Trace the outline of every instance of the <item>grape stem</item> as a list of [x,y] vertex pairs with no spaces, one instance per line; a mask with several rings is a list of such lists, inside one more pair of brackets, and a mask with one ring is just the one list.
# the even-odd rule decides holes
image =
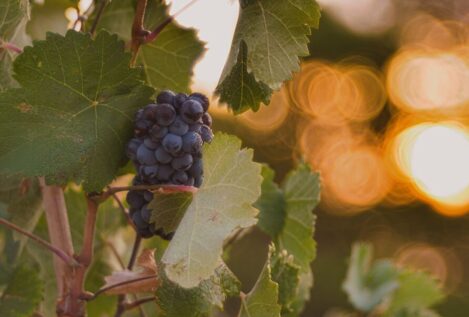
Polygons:
[[199,0],[192,0],[173,15],[169,17],[155,27],[153,31],[146,30],[144,27],[144,18],[147,5],[147,0],[138,0],[136,10],[132,27],[132,34],[131,47],[132,57],[130,63],[131,67],[135,66],[136,61],[139,50],[141,45],[154,41],[157,37],[164,29],[168,25],[180,14],[193,5],[193,4]]
[[79,266],[79,264],[73,257],[68,255],[62,250],[54,246],[45,240],[27,231],[26,231],[5,219],[0,218],[0,224],[1,224],[24,235],[28,237],[39,244],[43,246],[52,252],[66,264],[70,266]]
[[95,34],[97,27],[98,24],[101,18],[105,8],[108,3],[108,0],[101,0],[99,4],[99,5],[96,17],[94,20],[92,25],[89,31],[90,34],[93,35]]
[[11,43],[7,42],[1,42],[1,48],[17,53],[20,54],[24,51],[19,47]]
[[157,300],[155,296],[150,296],[148,297],[142,298],[134,301],[132,302],[124,303],[124,309],[126,310],[130,310],[134,308],[141,307],[143,304]]
[[[136,236],[132,250],[131,256],[128,263],[127,268],[127,269],[131,271],[133,269],[141,243],[142,239],[138,232],[137,232]],[[118,298],[117,307],[115,315],[115,317],[119,317],[125,312],[126,308],[125,309],[126,296],[124,295],[119,295]]]
[[89,296],[85,299],[88,301],[96,299],[98,296],[112,289],[125,285],[130,284],[141,281],[158,278],[158,274],[153,274],[155,275],[151,275],[137,278],[110,285],[106,287],[104,287],[100,289],[95,293],[91,296]]
[[113,193],[111,194],[114,199],[123,213],[126,219],[128,224],[136,231],[137,231],[137,229],[129,214],[129,213],[118,196],[117,197],[116,193]]

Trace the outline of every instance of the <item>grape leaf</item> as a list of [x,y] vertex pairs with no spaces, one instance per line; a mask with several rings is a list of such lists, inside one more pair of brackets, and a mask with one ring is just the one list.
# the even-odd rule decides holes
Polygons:
[[389,316],[399,315],[398,312],[408,310],[418,310],[430,307],[442,301],[445,296],[441,289],[441,285],[430,275],[424,272],[415,272],[408,270],[402,270],[399,275],[399,286],[393,295],[389,305],[388,312]]
[[[230,96],[229,92],[224,90],[234,86],[241,87],[246,86],[245,80],[249,79],[250,87],[254,83],[251,76],[238,76],[237,86],[233,80],[232,71],[239,71],[239,52],[243,50],[243,41],[247,46],[247,72],[252,74],[257,84],[256,90],[266,93],[262,86],[268,85],[271,90],[280,88],[281,84],[292,77],[292,72],[299,70],[299,56],[305,56],[309,54],[308,47],[309,37],[312,28],[318,28],[320,14],[319,7],[314,0],[240,0],[241,8],[229,56],[220,79],[217,89],[218,95],[225,95],[224,99],[232,109],[238,112],[246,110],[248,105],[251,109],[258,109],[260,96],[244,103],[243,108],[239,108],[239,100],[234,93],[229,99],[225,97]],[[233,83],[229,85],[225,84],[226,79]]]
[[198,287],[187,289],[181,287],[175,283],[171,282],[168,278],[163,275],[162,283],[156,292],[158,305],[164,312],[163,316],[170,317],[198,317],[209,316],[214,306],[219,308],[223,308],[223,303],[227,296],[234,296],[239,294],[240,288],[240,283],[234,275],[226,266],[222,264],[217,269],[214,276],[207,280],[202,281]]
[[239,313],[239,317],[261,317],[265,316],[274,317],[280,317],[281,307],[278,302],[279,294],[279,287],[277,283],[272,280],[271,271],[271,265],[272,247],[271,249],[267,261],[256,283],[251,291],[245,296],[241,296],[241,308]]
[[436,312],[432,310],[423,308],[404,308],[385,316],[394,317],[440,317],[440,315]]
[[257,211],[252,205],[260,194],[261,180],[261,164],[252,162],[253,150],[241,149],[241,141],[235,137],[223,134],[216,134],[213,143],[204,145],[204,166],[205,180],[186,212],[174,236],[162,258],[168,278],[186,288],[197,286],[201,281],[210,277],[216,268],[221,256],[224,239],[237,229],[251,226],[255,224]]
[[15,77],[23,88],[8,90],[0,95],[0,172],[19,173],[30,176],[44,175],[57,182],[71,179],[84,182],[85,191],[98,191],[112,180],[118,168],[126,162],[124,150],[126,142],[132,135],[133,116],[136,110],[146,104],[153,90],[141,83],[139,70],[127,67],[131,56],[124,52],[124,43],[118,40],[116,36],[101,31],[94,40],[88,35],[69,30],[65,37],[55,34],[49,33],[45,41],[35,41],[33,47],[27,47],[14,63]]
[[320,191],[320,182],[318,173],[313,173],[307,164],[300,164],[297,168],[288,175],[282,188],[284,193],[285,201],[285,211],[286,213],[285,224],[277,240],[278,249],[281,250],[285,249],[293,256],[295,263],[299,265],[303,271],[307,271],[316,254],[316,244],[313,238],[315,221],[315,217],[312,211],[319,203]]
[[390,261],[385,260],[377,261],[372,265],[372,246],[364,243],[355,243],[352,248],[352,252],[346,278],[343,284],[343,288],[348,295],[350,302],[358,309],[365,312],[371,311],[387,297],[391,295],[399,286],[398,277],[398,271]]
[[[135,4],[133,0],[121,0],[117,1],[112,1],[107,4],[96,26],[96,30],[101,30],[103,29],[116,34],[122,39],[127,42],[131,40],[131,35],[132,25],[135,13]],[[94,10],[92,15],[87,21],[87,29],[90,28],[96,19],[98,10]]]
[[9,42],[20,48],[29,43],[29,38],[26,34],[25,27],[29,17],[29,1],[25,0],[8,0],[0,2],[0,17],[2,17],[2,22],[0,22],[0,92],[8,88],[16,86],[17,84],[12,76],[12,63],[16,54],[7,49],[1,49],[2,42]]
[[299,283],[297,292],[296,296],[293,300],[289,305],[289,310],[282,310],[282,317],[298,317],[304,309],[306,302],[308,302],[310,298],[310,293],[313,286],[313,274],[311,268],[308,268],[306,271],[300,272],[298,279],[299,279]]
[[159,191],[153,191],[153,200],[148,204],[148,208],[152,210],[151,218],[150,221],[156,229],[162,228],[164,233],[167,234],[175,232],[178,226],[193,198],[193,193],[189,191],[173,192],[166,193]]
[[293,308],[291,306],[298,297],[299,287],[299,281],[300,267],[293,263],[293,257],[284,250],[281,252],[271,254],[271,258],[270,260],[272,280],[276,282],[279,286],[279,297],[278,301],[282,308],[282,317],[289,313],[293,312]]
[[12,271],[8,278],[5,289],[1,292],[0,299],[0,316],[11,317],[30,317],[33,313],[41,301],[42,298],[43,284],[38,275],[37,271],[24,266],[19,266]]
[[262,191],[261,195],[254,206],[260,210],[258,217],[259,219],[257,226],[270,235],[274,240],[278,235],[284,226],[286,217],[285,210],[285,202],[282,190],[279,187],[274,181],[275,173],[273,170],[266,165],[264,165],[262,169],[263,182],[262,183]]
[[259,108],[260,103],[269,104],[272,91],[269,86],[256,80],[253,74],[248,72],[247,63],[247,46],[245,42],[241,40],[237,60],[237,62],[228,76],[217,87],[215,93],[219,95],[221,103],[228,103],[235,114],[241,113],[251,108],[256,112]]
[[[196,62],[203,55],[205,43],[199,41],[195,30],[182,27],[173,20],[160,33],[155,40],[142,46],[139,55],[139,62],[143,64],[145,71],[148,83],[157,90],[170,89],[179,92],[188,92],[193,72],[192,70]],[[163,1],[150,0],[146,12],[145,25],[148,29],[152,30],[169,18],[168,8]]]

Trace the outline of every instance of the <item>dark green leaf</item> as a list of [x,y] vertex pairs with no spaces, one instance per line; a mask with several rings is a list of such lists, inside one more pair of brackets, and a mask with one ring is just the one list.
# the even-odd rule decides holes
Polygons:
[[258,82],[252,73],[248,73],[247,62],[247,47],[245,42],[241,41],[236,63],[229,74],[225,78],[217,87],[215,93],[220,96],[220,102],[228,104],[235,114],[238,114],[250,109],[257,111],[261,103],[269,104],[272,93],[272,89],[267,85],[262,82]]
[[297,168],[288,175],[283,187],[286,209],[286,215],[285,224],[277,240],[277,248],[280,250],[286,249],[294,258],[295,263],[299,265],[303,271],[307,271],[316,254],[316,244],[313,238],[315,222],[315,217],[312,211],[316,207],[319,202],[320,190],[320,183],[319,174],[312,172],[307,164],[300,164]]
[[350,302],[358,309],[366,312],[370,312],[386,298],[392,294],[399,286],[398,277],[398,271],[390,261],[384,260],[378,261],[372,265],[372,246],[364,243],[358,243],[353,245],[349,266],[346,278],[342,287],[348,295]]
[[42,299],[43,284],[38,275],[37,271],[24,266],[20,266],[15,269],[10,274],[5,288],[0,296],[0,316],[5,317],[30,317],[38,306]]
[[254,206],[260,210],[258,217],[259,219],[257,224],[262,230],[270,235],[272,239],[275,239],[281,231],[284,226],[286,216],[285,211],[285,202],[282,191],[274,181],[275,172],[267,166],[265,164],[262,169],[263,181],[261,187],[262,191],[261,195]]
[[2,172],[19,173],[31,176],[44,175],[56,180],[71,180],[84,181],[85,191],[98,191],[112,180],[118,168],[126,162],[124,151],[127,140],[131,137],[134,113],[139,108],[146,104],[153,90],[141,84],[139,71],[128,67],[130,56],[124,52],[124,43],[105,32],[100,32],[94,41],[88,35],[69,31],[65,37],[49,33],[46,41],[36,41],[33,47],[26,48],[23,54],[19,56],[15,62],[16,78],[23,88],[8,91],[0,95],[0,164]]
[[153,194],[153,200],[149,203],[148,208],[152,209],[151,221],[156,229],[162,228],[165,234],[175,232],[179,224],[191,202],[194,194],[189,191],[172,192],[154,191]]
[[[245,42],[247,47],[246,66],[247,71],[252,74],[255,81],[266,84],[272,90],[279,88],[282,83],[292,77],[292,72],[299,70],[299,56],[305,56],[309,55],[308,48],[309,37],[312,28],[318,26],[320,14],[319,7],[314,0],[241,0],[241,8],[229,56],[217,88],[218,93],[228,96],[229,92],[223,92],[221,86],[225,89],[234,87],[234,85],[225,85],[226,80],[233,81],[232,75],[234,71],[240,72],[236,66],[240,63],[239,52],[244,50],[242,42]],[[259,96],[243,102],[243,109],[239,108],[239,96],[232,94],[232,98],[224,98],[228,105],[236,111],[243,111],[249,108],[256,110],[259,106],[259,100],[267,98]],[[244,79],[238,76],[238,87],[245,86]],[[248,78],[251,82],[252,87],[252,78]],[[258,89],[264,93],[266,91]]]

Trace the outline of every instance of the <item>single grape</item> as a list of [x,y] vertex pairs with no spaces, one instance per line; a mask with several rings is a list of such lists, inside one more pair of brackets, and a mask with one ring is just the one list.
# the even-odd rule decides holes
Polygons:
[[197,100],[202,106],[205,113],[208,110],[209,106],[209,101],[208,97],[200,93],[193,93],[188,97],[193,100]]
[[158,162],[163,164],[167,164],[170,163],[173,158],[172,157],[164,148],[163,146],[159,146],[155,152],[155,156]]
[[182,137],[171,133],[168,133],[164,138],[162,142],[164,149],[168,152],[172,154],[174,154],[178,153],[181,149],[183,145],[183,142]]
[[143,191],[143,197],[146,202],[149,202],[153,200],[153,195],[150,191],[146,190],[147,191]]
[[139,231],[144,229],[147,228],[148,228],[149,224],[143,220],[142,216],[140,212],[137,212],[132,215],[132,219],[135,225]]
[[130,207],[133,208],[140,208],[145,204],[145,200],[143,194],[139,191],[131,190],[127,193],[126,200]]
[[174,104],[175,95],[172,91],[168,90],[164,90],[158,94],[156,101],[160,104],[166,103],[167,104]]
[[194,186],[195,187],[199,188],[202,184],[203,182],[203,178],[205,177],[201,176],[196,178],[195,177]]
[[155,142],[156,142],[162,139],[168,132],[168,128],[166,127],[161,127],[155,124],[156,125],[153,125],[149,131],[149,135],[151,139]]
[[146,223],[150,223],[151,215],[151,209],[149,209],[147,204],[141,208],[140,214],[141,212],[141,217]]
[[176,112],[174,108],[171,104],[158,104],[156,108],[156,115],[155,113],[156,119],[156,123],[160,126],[168,126],[175,120],[176,116]]
[[188,132],[183,136],[182,141],[182,147],[184,152],[189,153],[195,153],[201,151],[202,147],[203,141],[201,137],[198,133],[194,132]]
[[152,124],[151,122],[147,120],[142,119],[135,122],[135,128],[134,130],[136,135],[139,136],[146,134],[150,128],[151,128]]
[[139,174],[144,178],[142,179],[148,180],[156,177],[158,170],[158,166],[156,165],[152,165],[150,166],[141,166],[139,169]]
[[175,96],[174,103],[175,108],[177,109],[181,108],[182,104],[186,101],[188,97],[187,95],[183,93],[180,93]]
[[211,142],[213,138],[213,134],[211,128],[206,125],[202,125],[200,133],[201,137],[203,141],[209,143]]
[[158,108],[157,104],[149,104],[143,108],[143,117],[146,121],[147,120],[155,123],[158,110],[157,108]]
[[135,121],[138,121],[142,119],[143,117],[143,109],[139,109],[136,114],[135,117]]
[[132,139],[131,139],[127,145],[126,151],[127,157],[128,157],[132,160],[134,160],[136,159],[136,155],[138,148],[142,143],[142,142],[140,139],[134,138]]
[[199,135],[201,130],[202,124],[203,123],[198,122],[195,123],[190,125],[189,127],[189,131],[199,133]]
[[159,143],[152,140],[151,138],[147,137],[145,138],[144,139],[144,143],[147,148],[154,150],[158,148],[159,144]]
[[211,127],[213,122],[212,119],[211,115],[207,112],[205,112],[202,117],[202,120],[203,124],[207,125],[207,126]]
[[192,155],[190,154],[186,154],[182,156],[175,158],[172,160],[171,165],[174,169],[184,171],[188,170],[191,166],[193,161]]
[[140,210],[141,206],[137,208],[130,206],[129,210],[129,214],[131,218],[132,217],[134,213],[139,212],[140,212]]
[[197,100],[193,100],[189,99],[183,103],[180,109],[180,114],[183,120],[190,124],[193,124],[197,122],[202,116],[204,112],[202,105]]
[[194,158],[193,163],[188,171],[190,175],[194,178],[195,178],[199,177],[203,175],[203,163],[202,159],[195,159]]
[[169,181],[171,177],[174,172],[174,169],[169,165],[160,165],[159,168],[158,172],[157,177],[160,181],[165,182]]
[[194,181],[195,181],[193,177],[189,177],[186,183],[187,186],[194,186]]
[[182,117],[177,116],[175,120],[169,127],[169,132],[177,135],[182,136],[187,133],[189,129],[189,125],[180,118]]
[[157,163],[156,159],[152,150],[147,148],[143,143],[142,145],[140,145],[137,151],[137,159],[140,164],[147,165],[154,165]]
[[186,185],[189,179],[189,178],[186,172],[179,170],[172,175],[171,182],[175,184],[182,185]]

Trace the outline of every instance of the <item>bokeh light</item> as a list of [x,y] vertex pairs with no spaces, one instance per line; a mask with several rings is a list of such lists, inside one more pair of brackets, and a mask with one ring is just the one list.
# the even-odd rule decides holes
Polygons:
[[438,210],[448,215],[459,215],[466,212],[469,202],[469,158],[469,131],[456,122],[443,122],[441,123],[422,123],[406,129],[397,136],[394,151],[396,161],[402,172],[407,176],[418,191],[422,194],[424,199],[434,202]]

